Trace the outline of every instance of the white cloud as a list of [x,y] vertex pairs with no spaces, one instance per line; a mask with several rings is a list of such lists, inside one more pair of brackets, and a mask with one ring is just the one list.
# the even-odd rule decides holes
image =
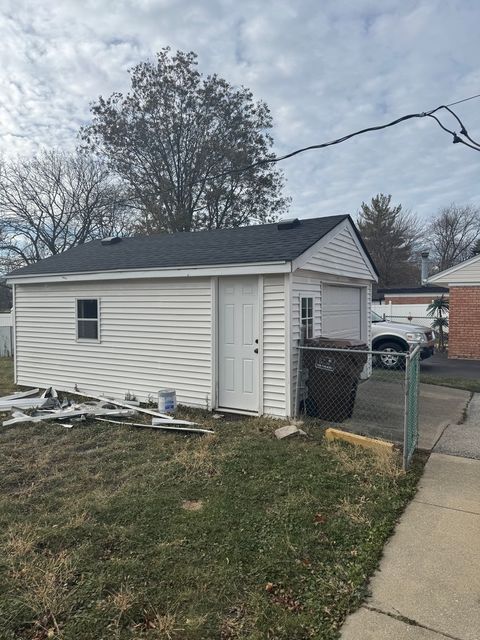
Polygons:
[[[198,52],[201,71],[219,73],[232,82],[246,85],[270,105],[275,123],[276,148],[279,153],[332,138],[366,126],[382,123],[411,111],[421,111],[446,101],[480,92],[479,41],[480,4],[467,0],[383,0],[324,1],[248,0],[241,3],[230,0],[207,0],[201,3],[190,0],[117,0],[23,1],[6,0],[0,10],[2,45],[0,52],[0,136],[3,154],[28,153],[41,146],[74,147],[79,126],[89,119],[88,104],[99,96],[129,87],[127,69],[165,45]],[[308,153],[283,163],[293,201],[292,214],[311,216],[342,212],[356,213],[361,202],[380,191],[392,193],[394,200],[426,217],[451,200],[480,203],[479,179],[480,155],[452,142],[433,122],[413,121],[382,132],[368,134],[337,147]],[[458,105],[458,111],[480,139],[480,100]]]

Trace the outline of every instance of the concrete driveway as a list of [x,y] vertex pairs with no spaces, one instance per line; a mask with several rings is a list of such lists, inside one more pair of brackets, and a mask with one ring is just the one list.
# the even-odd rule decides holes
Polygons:
[[[379,379],[374,376],[359,385],[353,416],[350,420],[340,424],[340,428],[364,435],[388,440],[403,445],[404,413],[404,385],[400,375],[393,373],[390,380],[383,378]],[[471,394],[466,391],[421,383],[419,405],[419,448],[431,451],[448,424],[458,424],[462,419]]]
[[475,393],[468,405],[466,412],[465,419],[459,424],[451,423],[444,431],[434,450],[436,452],[480,460],[480,394]]

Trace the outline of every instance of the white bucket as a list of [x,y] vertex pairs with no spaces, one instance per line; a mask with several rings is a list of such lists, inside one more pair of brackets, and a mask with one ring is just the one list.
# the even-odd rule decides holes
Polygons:
[[176,393],[175,389],[163,389],[158,391],[158,411],[164,413],[175,412],[177,404],[176,401]]

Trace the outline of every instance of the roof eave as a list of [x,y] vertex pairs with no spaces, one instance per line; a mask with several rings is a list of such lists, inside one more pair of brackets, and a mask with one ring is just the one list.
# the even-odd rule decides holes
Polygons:
[[93,271],[16,275],[7,276],[6,280],[7,284],[28,284],[56,282],[100,281],[105,280],[140,279],[183,277],[204,277],[211,276],[286,273],[291,272],[291,261],[272,261],[270,262],[240,263],[236,264],[212,265],[147,269],[123,269],[99,271]]

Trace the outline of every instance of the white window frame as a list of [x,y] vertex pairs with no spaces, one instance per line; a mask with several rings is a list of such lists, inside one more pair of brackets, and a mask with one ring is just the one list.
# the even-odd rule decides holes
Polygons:
[[[301,294],[300,297],[300,328],[304,326],[306,327],[305,334],[305,339],[313,338],[315,330],[315,300],[313,295]],[[307,314],[305,318],[303,316],[303,300],[310,301],[311,305],[311,315],[308,314],[309,308],[308,309],[309,303],[308,305],[308,301],[306,305]],[[311,330],[309,335],[309,326]]]
[[[101,316],[100,309],[100,299],[96,297],[80,297],[75,299],[75,313],[76,335],[76,341],[82,343],[100,343],[100,331],[101,327],[100,320]],[[78,303],[85,300],[92,301],[96,301],[97,305],[97,319],[91,318],[79,318],[78,313]],[[97,323],[97,338],[80,338],[78,328],[79,330],[79,321],[89,321]]]

